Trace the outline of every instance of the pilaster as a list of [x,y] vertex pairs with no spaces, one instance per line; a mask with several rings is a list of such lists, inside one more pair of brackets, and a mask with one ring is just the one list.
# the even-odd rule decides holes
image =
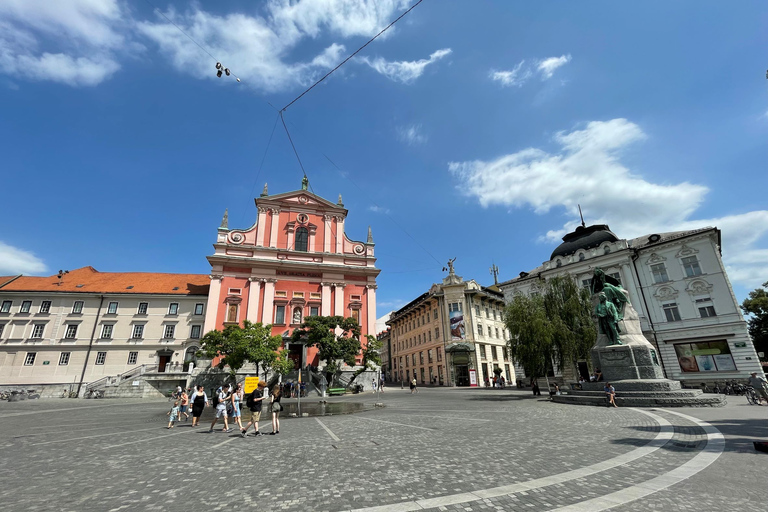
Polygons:
[[278,279],[270,278],[264,280],[264,302],[262,312],[262,324],[273,324],[273,310],[275,285]]
[[259,278],[249,277],[249,284],[248,307],[247,309],[246,318],[247,319],[252,322],[258,322],[259,304],[259,299],[261,284],[264,280]]
[[220,294],[223,275],[219,274],[211,274],[209,277],[211,281],[205,318],[204,325],[204,334],[216,328],[216,320],[220,305]]

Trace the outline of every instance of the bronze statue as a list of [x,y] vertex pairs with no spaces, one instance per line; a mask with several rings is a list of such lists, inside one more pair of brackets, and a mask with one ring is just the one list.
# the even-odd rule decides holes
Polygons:
[[619,314],[613,303],[607,300],[607,295],[603,292],[599,292],[599,302],[594,310],[598,319],[598,324],[601,332],[605,334],[613,344],[622,345],[619,336],[620,329],[617,323],[620,321]]
[[613,304],[618,314],[618,321],[623,321],[625,304],[629,302],[626,294],[624,290],[617,280],[605,274],[599,267],[594,270],[591,286],[592,290],[592,294],[604,293],[608,301]]
[[305,191],[308,190],[308,184],[309,182],[307,177],[306,175],[302,178],[302,182],[301,189]]

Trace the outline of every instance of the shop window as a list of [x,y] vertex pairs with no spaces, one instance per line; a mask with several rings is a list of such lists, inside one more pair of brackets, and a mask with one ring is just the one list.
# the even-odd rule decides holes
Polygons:
[[700,372],[725,372],[736,371],[736,367],[728,345],[727,341],[715,341],[711,342],[689,343],[675,344],[675,350],[681,370],[685,373]]

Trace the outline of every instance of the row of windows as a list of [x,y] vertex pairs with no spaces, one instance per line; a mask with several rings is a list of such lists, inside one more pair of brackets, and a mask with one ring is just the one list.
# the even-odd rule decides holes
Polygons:
[[[485,306],[485,318],[490,319],[492,315],[493,320],[497,320],[497,309],[491,309]],[[482,316],[481,308],[479,305],[475,305],[475,313],[478,318]],[[503,313],[499,310],[499,318],[503,320]]]
[[[397,369],[398,367],[403,368],[409,368],[409,358],[410,360],[410,366],[416,366],[416,353],[413,353],[409,356],[401,356],[393,360],[394,368]],[[442,362],[442,352],[440,348],[427,350],[427,363],[432,364],[435,360],[438,362]],[[418,354],[420,366],[425,364],[425,352],[421,350]],[[403,367],[403,362],[405,363]]]
[[[685,272],[685,276],[689,278],[701,275],[702,271],[696,256],[687,257],[681,258],[681,263]],[[666,267],[664,263],[658,263],[650,266],[650,267],[653,278],[655,284],[671,281],[668,276]]]
[[[695,300],[695,304],[701,318],[716,317],[716,313],[712,303],[711,298],[701,298]],[[662,304],[662,308],[665,314],[666,320],[669,322],[681,321],[681,318],[678,306],[676,302]]]
[[[487,326],[487,337],[489,338],[493,338],[493,329],[495,329],[495,338],[500,339],[501,339],[500,330],[498,327],[492,328],[491,326]],[[482,324],[478,324],[477,327],[478,336],[482,336],[484,335],[483,326]]]
[[428,310],[425,314],[423,314],[417,317],[413,320],[406,322],[398,327],[398,334],[403,334],[420,326],[422,326],[438,318],[438,312],[437,308]]
[[[64,339],[76,339],[79,325],[77,324],[66,324]],[[34,324],[30,338],[33,339],[39,339],[43,338],[46,324]],[[114,324],[103,324],[100,335],[100,339],[112,339],[113,335]],[[131,339],[144,339],[144,324],[134,324]],[[173,339],[175,336],[175,325],[164,325],[164,339]],[[201,338],[202,325],[193,325],[190,329],[190,338],[197,339]],[[0,324],[0,336],[1,338],[4,330],[5,324]]]
[[[412,371],[408,370],[403,371],[402,369],[399,371],[399,375],[400,381],[410,381],[415,378],[418,382],[420,376],[420,384],[438,384],[442,385],[444,381],[443,370],[443,365],[437,365],[436,369],[432,365],[427,368],[429,380],[425,380],[427,376],[424,367],[420,368],[417,375],[417,368],[413,368]],[[398,372],[394,372],[394,375],[397,379]]]
[[[37,352],[28,352],[25,357],[24,366],[33,366],[37,357]],[[61,352],[58,365],[63,366],[68,366],[71,356],[71,352]],[[95,365],[104,365],[106,361],[107,352],[97,352],[95,360]],[[137,364],[138,359],[138,352],[129,352],[127,363],[129,365]]]
[[[428,343],[432,341],[432,330],[426,332],[402,341],[398,341],[395,345],[396,350],[402,350],[406,348],[411,348],[417,345],[424,343]],[[439,341],[439,328],[434,328],[434,339]]]
[[[0,313],[10,313],[13,304],[13,300],[4,300],[0,306]],[[29,313],[32,305],[32,300],[24,300],[19,307],[19,313]],[[81,314],[84,306],[84,301],[75,301],[71,309],[72,314]],[[117,314],[119,303],[114,301],[108,303],[106,314]],[[149,302],[139,302],[137,310],[137,314],[143,315],[147,314]],[[50,313],[51,301],[42,301],[38,313]],[[179,309],[179,303],[170,303],[168,309],[168,315],[178,315]],[[204,315],[204,303],[196,303],[194,309],[194,315]]]
[[[498,360],[498,354],[497,349],[500,348],[491,344],[491,360]],[[480,344],[479,346],[481,359],[487,359],[486,345]],[[508,360],[507,347],[501,347],[502,357],[503,360]]]

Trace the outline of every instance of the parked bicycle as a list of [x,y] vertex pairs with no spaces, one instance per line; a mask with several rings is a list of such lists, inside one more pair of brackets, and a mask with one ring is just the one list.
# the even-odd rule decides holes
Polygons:
[[761,399],[760,395],[756,392],[752,386],[747,386],[745,394],[748,402],[751,405],[760,405]]

